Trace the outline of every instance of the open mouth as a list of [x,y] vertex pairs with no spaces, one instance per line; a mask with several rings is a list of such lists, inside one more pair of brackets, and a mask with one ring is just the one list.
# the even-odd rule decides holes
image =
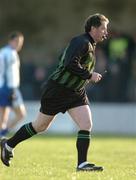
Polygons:
[[107,39],[107,35],[103,35],[102,38],[103,39]]

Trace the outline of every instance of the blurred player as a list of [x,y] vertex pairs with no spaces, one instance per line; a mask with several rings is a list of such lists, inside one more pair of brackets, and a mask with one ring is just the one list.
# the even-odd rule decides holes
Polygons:
[[[13,32],[9,35],[8,44],[0,50],[0,137],[5,136],[10,129],[14,127],[18,121],[24,118],[25,113],[25,109],[21,94],[19,90],[20,78],[20,62],[18,54],[18,51],[20,51],[23,45],[24,39],[24,35],[20,32]],[[14,119],[9,119],[9,113],[11,109],[14,111],[15,115]]]
[[88,100],[85,90],[85,85],[90,82],[96,83],[100,81],[102,77],[102,75],[94,71],[95,61],[95,47],[97,42],[101,42],[106,38],[107,34],[107,25],[109,21],[104,15],[98,14],[93,14],[95,15],[89,16],[85,23],[85,33],[81,35],[74,37],[70,42],[60,57],[60,60],[57,68],[51,75],[46,85],[45,84],[41,100],[41,106],[40,111],[37,118],[34,122],[26,124],[19,129],[13,137],[7,140],[3,139],[1,143],[1,159],[3,163],[7,166],[9,166],[11,157],[13,157],[13,150],[17,144],[28,138],[32,137],[34,135],[47,129],[55,117],[56,114],[60,112],[64,113],[67,111],[79,127],[76,144],[78,157],[77,164],[77,171],[102,171],[103,167],[87,162],[87,154],[90,141],[90,133],[92,126],[92,118]]

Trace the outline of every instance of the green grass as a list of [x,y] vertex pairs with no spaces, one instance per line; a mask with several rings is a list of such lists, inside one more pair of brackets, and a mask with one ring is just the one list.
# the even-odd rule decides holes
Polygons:
[[37,136],[17,146],[15,150],[15,156],[11,163],[11,167],[6,167],[0,162],[0,180],[136,180],[136,137],[100,137],[95,136],[92,138],[91,145],[89,152],[88,160],[95,163],[99,165],[103,165],[105,168],[103,172],[75,172],[76,162],[76,152],[75,143],[76,137],[59,137],[51,136],[53,137],[43,136]]

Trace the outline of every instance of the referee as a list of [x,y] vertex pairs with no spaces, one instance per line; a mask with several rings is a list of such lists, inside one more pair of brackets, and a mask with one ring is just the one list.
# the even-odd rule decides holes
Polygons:
[[1,142],[1,160],[6,166],[10,166],[10,160],[13,156],[13,150],[17,144],[28,138],[32,137],[34,135],[47,129],[55,117],[59,112],[65,113],[67,111],[75,122],[79,128],[76,144],[78,157],[77,164],[77,171],[102,171],[103,167],[87,162],[87,154],[89,146],[90,140],[90,132],[92,128],[92,118],[88,100],[85,90],[85,85],[91,82],[97,83],[102,79],[102,75],[94,71],[95,63],[95,48],[97,43],[102,41],[106,39],[107,33],[107,26],[109,21],[104,15],[100,14],[95,14],[90,16],[89,16],[85,22],[85,33],[81,35],[74,37],[69,43],[61,55],[59,63],[55,71],[51,75],[48,81],[44,86],[43,94],[42,94],[40,111],[38,114],[38,116],[34,122],[26,124],[19,129],[14,136],[9,139],[3,139]]

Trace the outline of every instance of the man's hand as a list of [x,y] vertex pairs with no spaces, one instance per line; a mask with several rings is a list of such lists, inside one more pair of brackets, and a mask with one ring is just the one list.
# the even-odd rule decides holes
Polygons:
[[100,81],[102,79],[102,75],[96,72],[93,72],[91,78],[90,77],[90,82],[96,83]]

